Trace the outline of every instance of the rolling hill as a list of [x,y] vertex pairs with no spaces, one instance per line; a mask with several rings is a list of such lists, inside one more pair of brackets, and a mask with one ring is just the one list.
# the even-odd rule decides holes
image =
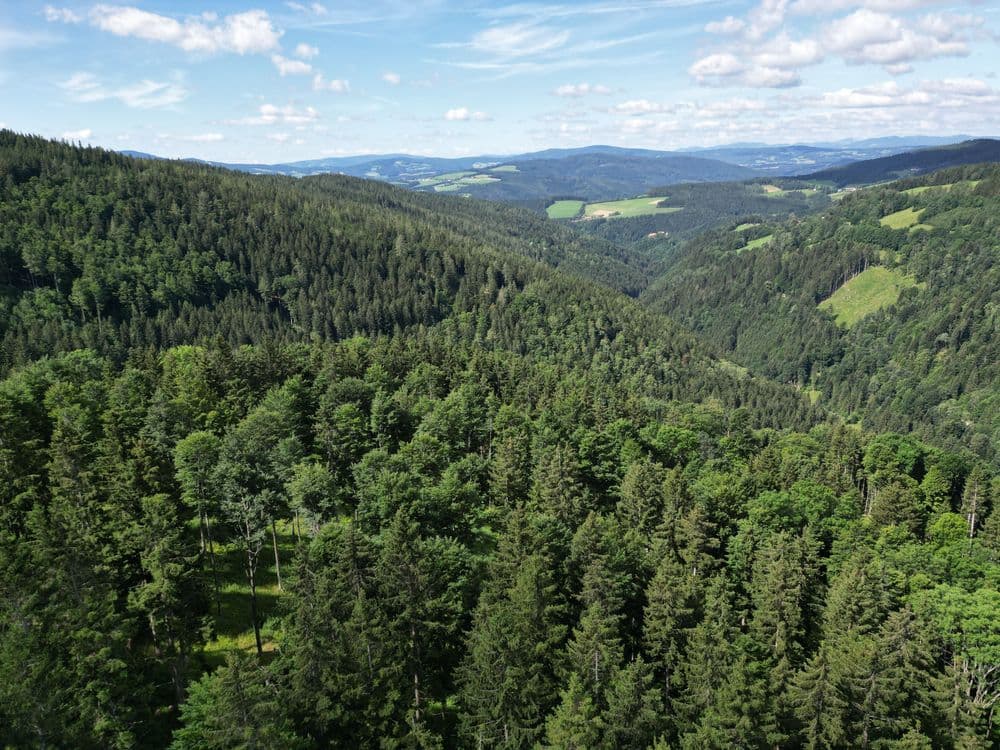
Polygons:
[[[995,383],[1000,382],[1000,339],[994,312],[1000,303],[1000,269],[996,255],[997,220],[1000,215],[1000,165],[970,165],[856,191],[825,212],[805,218],[711,231],[666,258],[664,274],[649,286],[642,298],[652,309],[668,313],[738,363],[753,371],[812,390],[821,402],[881,429],[910,430],[949,444],[971,446],[981,453],[993,454],[1000,443],[1000,420]],[[890,162],[897,168],[944,158],[980,158],[995,146],[975,144],[950,150],[958,155],[920,152]]]
[[865,185],[917,175],[953,166],[1000,161],[1000,139],[974,139],[955,144],[927,148],[850,164],[800,175],[800,179],[827,183],[839,187],[854,185]]

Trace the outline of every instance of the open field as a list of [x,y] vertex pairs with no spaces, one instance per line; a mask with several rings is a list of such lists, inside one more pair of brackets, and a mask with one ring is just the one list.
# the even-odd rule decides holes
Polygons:
[[741,232],[751,228],[759,225],[759,223],[744,223],[735,227],[733,231]]
[[739,249],[739,252],[755,249],[771,242],[773,238],[773,234],[769,234],[750,241],[743,247]]
[[495,172],[502,172],[512,173],[520,171],[516,165],[502,165],[495,167],[491,168],[490,171]]
[[818,308],[832,312],[838,325],[851,327],[864,317],[878,310],[895,303],[903,289],[918,285],[915,279],[897,270],[874,265],[846,282],[830,297],[819,304]]
[[584,201],[574,200],[561,200],[554,203],[547,207],[546,211],[549,219],[567,219],[574,218],[579,215],[584,205]]
[[656,205],[665,199],[661,197],[654,197],[644,196],[639,198],[586,204],[584,218],[590,219],[603,218],[626,218],[653,214],[672,213],[682,210],[682,207],[660,207]]
[[901,191],[908,195],[920,195],[930,190],[943,190],[948,191],[957,185],[960,186],[972,188],[979,184],[980,180],[967,180],[954,183],[947,183],[939,185],[933,185],[921,186]]
[[918,224],[920,213],[924,210],[910,207],[887,215],[880,220],[881,225],[894,229],[904,229]]

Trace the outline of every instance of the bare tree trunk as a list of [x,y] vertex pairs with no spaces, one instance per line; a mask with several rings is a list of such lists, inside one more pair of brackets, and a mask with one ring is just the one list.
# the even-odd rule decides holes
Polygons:
[[272,540],[274,555],[278,590],[281,592],[282,588],[280,566],[280,560],[276,538],[276,524],[273,517],[271,521]]
[[209,553],[211,563],[215,593],[215,597],[217,616],[221,618],[221,597],[219,579],[218,574],[210,521],[206,514],[205,519]]

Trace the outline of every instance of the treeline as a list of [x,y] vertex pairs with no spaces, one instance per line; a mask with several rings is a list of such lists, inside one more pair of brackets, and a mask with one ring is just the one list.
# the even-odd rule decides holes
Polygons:
[[[848,195],[835,209],[821,215],[753,228],[753,234],[722,230],[699,237],[665,259],[665,270],[642,297],[653,310],[664,311],[753,372],[820,390],[826,404],[864,420],[872,428],[916,433],[946,445],[970,447],[982,455],[993,455],[1000,440],[996,392],[1000,359],[993,311],[999,302],[1000,272],[995,261],[1000,210],[1000,170],[993,165],[958,168]],[[867,316],[849,330],[837,327],[832,316],[816,307],[855,273],[873,265],[896,269],[914,277],[919,284],[903,291],[896,305]],[[896,230],[880,224],[880,218],[909,206],[920,212],[921,228]],[[744,253],[746,239],[773,233],[770,243]],[[932,185],[954,185],[950,188],[910,191]]]
[[[85,350],[38,362],[0,382],[0,742],[9,746],[226,748],[387,747],[719,748],[776,746],[989,748],[1000,741],[994,709],[1000,697],[996,579],[1000,573],[1000,484],[992,468],[965,454],[946,453],[901,436],[823,425],[806,432],[752,430],[747,412],[657,399],[497,353],[398,338],[323,346],[175,348],[154,356],[136,353],[122,369]],[[238,552],[246,578],[245,623],[258,644],[210,671],[204,654],[219,596],[214,554],[221,543]],[[271,558],[275,523],[295,529],[301,539],[292,566],[283,566],[283,614],[263,631],[253,591],[259,571]]]

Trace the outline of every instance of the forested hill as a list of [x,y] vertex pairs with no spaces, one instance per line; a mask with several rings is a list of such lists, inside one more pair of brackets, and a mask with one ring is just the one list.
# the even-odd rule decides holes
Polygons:
[[882,429],[911,430],[947,444],[972,446],[980,453],[994,455],[1000,442],[1000,337],[997,332],[1000,297],[1000,166],[980,165],[952,169],[846,195],[836,208],[811,218],[716,231],[692,242],[670,259],[669,270],[649,288],[643,299],[655,310],[664,310],[753,371],[808,388],[824,403]]
[[860,161],[803,175],[799,179],[831,183],[837,186],[864,185],[918,175],[953,166],[1000,161],[1000,139],[975,139],[956,144],[923,149],[879,158]]
[[86,346],[122,362],[132,350],[221,339],[230,344],[344,339],[356,334],[393,335],[457,322],[465,340],[570,367],[605,367],[597,361],[613,363],[618,376],[650,377],[661,385],[661,395],[692,396],[707,388],[729,404],[758,402],[773,424],[802,419],[809,409],[792,390],[750,378],[707,357],[688,333],[613,290],[585,280],[585,274],[634,292],[640,287],[639,273],[603,240],[583,237],[521,210],[460,199],[420,195],[380,183],[333,175],[306,179],[248,175],[184,163],[130,159],[98,149],[80,149],[5,132],[0,137],[3,194],[0,198],[0,367],[6,368],[54,352]]
[[[1000,485],[995,464],[902,434],[874,434],[822,415],[794,387],[751,378],[741,366],[710,358],[690,334],[622,293],[578,275],[616,266],[606,244],[535,226],[526,214],[336,177],[304,181],[234,174],[194,165],[137,160],[0,133],[0,319],[5,357],[0,385],[0,747],[99,750],[549,749],[626,750],[780,748],[984,750],[1000,743],[1000,592]],[[942,366],[987,329],[971,305],[994,305],[964,273],[993,274],[975,232],[995,231],[994,172],[946,175],[952,187],[849,197],[840,208],[844,235],[824,240],[822,219],[779,228],[773,240],[792,254],[783,234],[809,230],[836,259],[912,265],[931,293],[949,281],[966,284],[967,322],[934,351]],[[911,252],[873,217],[919,200],[936,228]],[[734,316],[733,300],[719,298],[713,312]]]

